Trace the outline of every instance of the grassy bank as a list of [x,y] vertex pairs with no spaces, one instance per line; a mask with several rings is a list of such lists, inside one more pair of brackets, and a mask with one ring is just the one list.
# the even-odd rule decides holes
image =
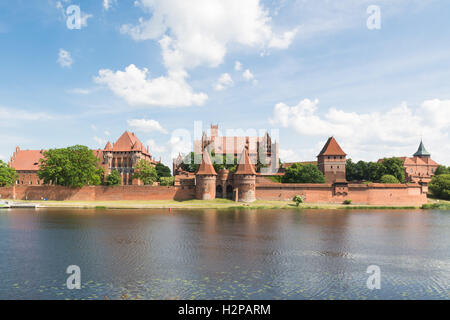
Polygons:
[[[218,199],[208,201],[194,200],[182,201],[166,200],[144,201],[14,201],[20,203],[32,203],[37,204],[41,207],[46,208],[71,208],[94,209],[176,209],[257,209],[335,209],[352,210],[361,209],[359,210],[377,209],[381,210],[386,209],[421,209],[417,206],[382,206],[360,205],[328,204],[324,203],[318,204],[311,204],[305,203],[297,207],[293,201],[256,201],[252,203],[237,203],[233,201],[225,199]],[[447,207],[437,207],[431,202],[429,208],[427,204],[422,209],[450,209]]]

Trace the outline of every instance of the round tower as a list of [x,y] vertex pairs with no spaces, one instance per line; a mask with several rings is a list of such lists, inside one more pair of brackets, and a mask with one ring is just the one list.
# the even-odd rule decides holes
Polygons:
[[217,174],[212,164],[209,154],[206,149],[203,154],[202,162],[196,174],[196,185],[195,189],[196,195],[196,199],[201,200],[212,200],[216,198],[216,180]]
[[254,167],[251,162],[249,157],[248,150],[245,148],[241,156],[238,166],[234,175],[235,201],[244,202],[252,202],[256,200],[256,173]]

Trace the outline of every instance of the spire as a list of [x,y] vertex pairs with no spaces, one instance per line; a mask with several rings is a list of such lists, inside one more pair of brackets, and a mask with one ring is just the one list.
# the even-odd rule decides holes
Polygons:
[[108,141],[105,147],[105,151],[112,151],[112,147],[110,142]]
[[256,175],[256,173],[253,165],[250,160],[247,148],[244,148],[243,152],[242,152],[240,160],[239,160],[237,168],[235,174],[240,175],[238,174],[245,175]]
[[424,146],[422,139],[419,146],[419,147],[417,151],[413,156],[416,157],[430,157],[431,155],[426,149]]
[[320,156],[346,156],[346,154],[339,145],[334,137],[330,137],[321,151],[319,155]]
[[213,166],[210,158],[209,153],[207,150],[204,150],[203,154],[202,161],[198,170],[196,174],[199,175],[217,175],[217,174]]

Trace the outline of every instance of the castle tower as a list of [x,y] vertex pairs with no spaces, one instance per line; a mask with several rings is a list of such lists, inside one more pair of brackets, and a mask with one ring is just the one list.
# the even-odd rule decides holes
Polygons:
[[323,173],[325,177],[326,183],[330,183],[346,181],[346,154],[341,148],[334,137],[330,137],[326,143],[322,150],[318,156],[318,164],[319,170]]
[[234,200],[241,202],[252,202],[256,200],[256,173],[254,167],[249,158],[248,149],[244,148],[235,173],[234,174],[234,181],[235,195]]
[[426,158],[430,158],[431,156],[431,155],[426,149],[424,146],[422,139],[419,146],[419,147],[416,153],[412,156],[417,157],[418,157],[422,159]]
[[195,186],[196,194],[196,199],[201,200],[212,200],[216,198],[216,180],[217,174],[212,164],[208,151],[205,148],[203,155],[202,162],[196,174],[196,188]]

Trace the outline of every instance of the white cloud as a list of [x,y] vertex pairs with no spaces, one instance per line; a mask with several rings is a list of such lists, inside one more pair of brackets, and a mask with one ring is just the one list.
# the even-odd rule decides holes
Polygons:
[[110,136],[110,132],[108,131],[104,131],[104,133],[106,136]]
[[238,61],[235,62],[235,68],[234,66],[235,71],[241,71],[242,69],[242,63]]
[[202,93],[194,93],[192,89],[186,82],[187,73],[183,71],[170,71],[167,77],[150,78],[149,71],[145,68],[141,70],[131,63],[124,71],[118,71],[114,72],[108,69],[100,70],[98,77],[94,77],[94,81],[99,84],[106,84],[114,94],[124,99],[129,105],[136,106],[162,106],[171,107],[182,106],[203,105],[208,98],[206,94]]
[[0,107],[0,119],[2,119],[5,125],[6,124],[12,120],[36,121],[41,120],[50,120],[54,119],[54,116],[44,112],[31,112],[23,110],[16,109],[10,108]]
[[101,138],[96,136],[94,136],[93,139],[97,144],[98,145],[102,147],[104,147],[105,146],[107,142],[106,139]]
[[243,73],[242,75],[243,77],[246,81],[250,81],[250,80],[254,79],[254,76],[249,69],[246,69]]
[[231,77],[228,73],[225,73],[221,75],[214,86],[214,89],[217,91],[222,91],[233,85],[234,82],[233,81]]
[[166,152],[166,148],[164,146],[160,146],[152,139],[148,140],[147,141],[147,145],[149,146],[150,152],[151,153],[164,153]]
[[147,20],[141,18],[138,25],[122,25],[121,32],[128,34],[135,40],[159,40],[162,48],[164,61],[167,68],[172,69],[183,69],[194,68],[200,65],[217,66],[222,63],[227,52],[227,47],[234,44],[252,47],[259,49],[270,48],[277,48],[284,49],[289,46],[297,29],[285,32],[279,35],[272,30],[270,12],[257,0],[224,0],[139,0],[139,5],[143,8],[149,10],[152,14],[151,18]]
[[300,157],[294,150],[290,149],[284,149],[280,148],[279,151],[279,156],[281,161],[284,162],[292,162],[299,161]]
[[171,149],[171,159],[175,158],[180,154],[185,155],[191,152],[192,150],[192,142],[190,138],[190,134],[189,131],[180,130],[179,135],[175,132],[173,132],[172,136],[168,143]]
[[149,133],[157,131],[166,134],[168,133],[166,129],[164,129],[158,121],[150,119],[132,119],[127,121],[129,127],[141,132]]
[[72,94],[87,95],[91,93],[91,90],[87,89],[79,88],[75,88],[73,89],[67,90],[68,93]]
[[6,157],[4,155],[0,154],[0,160],[6,160]]
[[[289,106],[283,103],[278,103],[274,108],[271,124],[293,129],[299,134],[310,137],[317,136],[324,139],[330,136],[335,136],[345,151],[354,159],[374,160],[387,156],[409,156],[416,151],[419,142],[422,135],[427,147],[436,161],[450,162],[450,145],[442,142],[449,140],[450,124],[450,100],[427,100],[419,107],[412,109],[404,102],[400,105],[384,112],[359,113],[355,112],[348,112],[334,108],[329,108],[325,114],[320,114],[318,108],[319,101],[306,99],[293,106]],[[314,157],[314,153],[309,156]]]
[[60,65],[62,67],[71,67],[72,63],[73,65],[73,60],[69,52],[63,49],[59,49],[58,59],[57,61]]

